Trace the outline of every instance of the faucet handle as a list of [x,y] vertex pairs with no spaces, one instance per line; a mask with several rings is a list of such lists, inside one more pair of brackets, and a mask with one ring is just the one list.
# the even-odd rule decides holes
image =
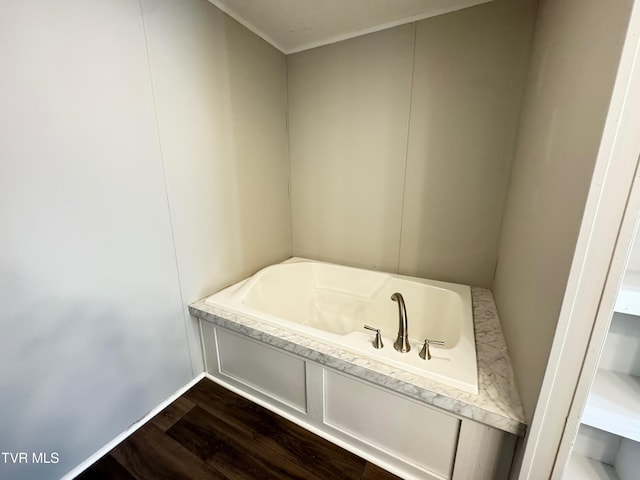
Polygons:
[[381,333],[380,329],[366,325],[364,325],[364,328],[373,331],[377,332],[376,333],[375,337],[372,343],[373,347],[377,349],[380,349],[384,347],[382,340]]
[[438,341],[426,339],[425,338],[423,346],[420,352],[419,353],[420,358],[428,360],[430,360],[432,357],[430,353],[430,345],[435,345],[442,346],[446,345],[444,341]]

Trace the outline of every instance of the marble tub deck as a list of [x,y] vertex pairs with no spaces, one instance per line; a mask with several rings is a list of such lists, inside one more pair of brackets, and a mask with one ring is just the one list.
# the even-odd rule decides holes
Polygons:
[[204,299],[192,304],[189,308],[192,315],[264,343],[389,389],[424,403],[501,430],[521,436],[526,432],[526,422],[522,405],[516,389],[514,377],[492,294],[489,289],[472,287],[474,325],[478,366],[478,395],[472,394],[418,376],[370,359],[245,316],[205,304]]

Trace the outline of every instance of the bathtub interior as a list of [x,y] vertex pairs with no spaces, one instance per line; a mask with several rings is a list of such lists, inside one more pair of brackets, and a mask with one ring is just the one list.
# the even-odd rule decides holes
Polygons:
[[[247,279],[206,298],[205,303],[292,331],[410,372],[474,394],[478,392],[476,354],[470,291],[468,286],[366,270],[297,258],[264,269]],[[400,292],[405,301],[411,350],[408,354],[394,351],[393,342],[398,332],[398,304],[390,299],[394,292]],[[425,339],[445,341],[444,347],[432,348],[433,359],[427,362],[417,355]],[[381,350],[372,347],[373,334],[362,327],[366,324],[381,330],[385,345]]]
[[365,324],[381,329],[385,337],[391,337],[398,332],[398,304],[390,299],[394,292],[402,293],[406,306],[410,340],[421,343],[425,338],[444,341],[446,348],[454,348],[460,340],[463,311],[463,300],[460,294],[454,291],[425,283],[403,279],[384,273],[313,262],[301,262],[288,265],[286,270],[281,268],[268,268],[259,273],[240,294],[243,304],[249,307],[283,319],[338,335],[345,335],[362,330]]

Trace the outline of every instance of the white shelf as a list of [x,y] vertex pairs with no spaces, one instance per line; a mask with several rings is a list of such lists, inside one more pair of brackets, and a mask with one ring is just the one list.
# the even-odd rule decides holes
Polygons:
[[563,476],[563,480],[620,480],[612,466],[601,463],[594,459],[588,458],[574,452],[571,456]]
[[605,370],[598,370],[592,387],[582,419],[582,423],[636,441],[640,441],[640,377],[622,374]]
[[616,312],[634,315],[640,315],[640,271],[627,270],[624,277],[620,290],[618,294],[614,308]]

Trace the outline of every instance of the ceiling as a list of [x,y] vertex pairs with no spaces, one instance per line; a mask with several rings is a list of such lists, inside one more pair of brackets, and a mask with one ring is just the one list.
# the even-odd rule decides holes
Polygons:
[[289,54],[418,20],[486,2],[491,0],[208,0],[212,3],[284,53]]

